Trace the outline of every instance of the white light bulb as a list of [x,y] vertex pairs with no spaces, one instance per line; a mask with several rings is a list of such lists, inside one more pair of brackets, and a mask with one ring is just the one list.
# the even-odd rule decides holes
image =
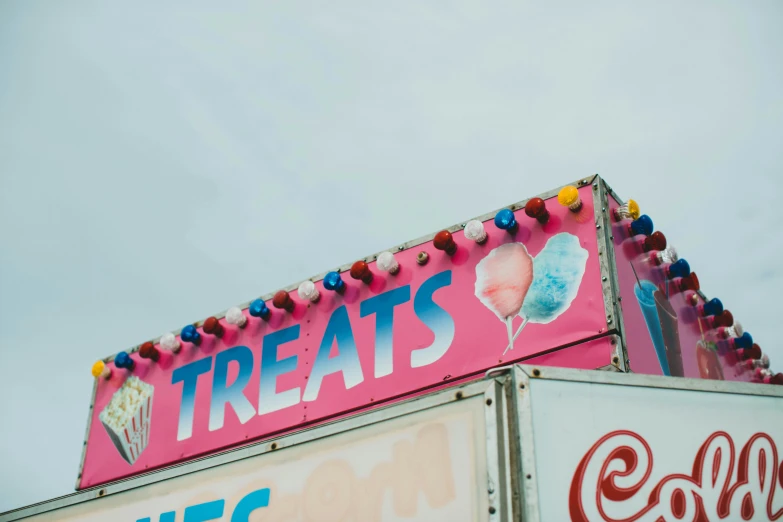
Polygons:
[[226,320],[229,324],[241,327],[244,327],[247,322],[247,319],[239,307],[232,307],[227,311],[225,316]]
[[378,256],[376,264],[379,269],[383,271],[388,272],[393,275],[397,273],[399,269],[399,265],[393,253],[387,251],[382,253]]
[[174,353],[178,353],[181,348],[181,343],[177,339],[172,333],[166,333],[161,337],[159,342],[161,347]]
[[656,253],[660,264],[674,263],[679,259],[677,251],[674,247],[669,247],[664,250]]
[[480,244],[486,240],[487,236],[484,225],[481,221],[475,220],[471,220],[465,225],[464,232],[465,237]]
[[770,364],[770,362],[769,358],[767,354],[763,354],[761,358],[758,361],[759,366],[762,368],[769,368]]
[[727,328],[726,333],[727,331],[727,337],[740,337],[744,334],[744,329],[742,325],[739,321],[735,321],[732,327]]
[[301,299],[308,300],[312,302],[318,301],[320,297],[320,293],[313,282],[308,280],[301,283],[298,288],[298,294]]

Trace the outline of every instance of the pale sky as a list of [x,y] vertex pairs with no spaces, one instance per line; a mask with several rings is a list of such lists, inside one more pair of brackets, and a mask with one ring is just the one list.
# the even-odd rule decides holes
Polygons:
[[0,0],[0,393],[0,512],[71,492],[76,479],[92,385],[90,366],[95,360],[315,274],[597,172],[624,198],[634,197],[697,273],[708,297],[720,297],[771,358],[773,367],[783,372],[783,352],[778,339],[783,284],[780,209],[783,182],[783,5],[780,1],[538,2],[404,2],[350,1],[320,2]]

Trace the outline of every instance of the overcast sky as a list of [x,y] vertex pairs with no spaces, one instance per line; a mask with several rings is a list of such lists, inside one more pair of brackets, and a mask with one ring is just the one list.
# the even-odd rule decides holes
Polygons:
[[783,3],[779,1],[540,2],[518,1],[472,2],[301,2],[221,1],[137,2],[0,0],[0,393],[0,511],[69,493],[76,478],[92,384],[90,367],[94,360],[322,271],[594,173],[602,174],[622,198],[634,197],[698,273],[706,294],[720,297],[783,372],[778,296],[783,294],[780,206],[783,202]]

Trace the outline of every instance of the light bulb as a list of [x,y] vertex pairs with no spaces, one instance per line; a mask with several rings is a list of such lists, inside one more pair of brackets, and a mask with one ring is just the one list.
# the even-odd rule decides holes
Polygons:
[[783,373],[776,373],[778,374],[771,375],[767,381],[765,378],[765,383],[769,384],[778,385],[783,385]]
[[177,339],[175,335],[171,333],[167,333],[160,337],[159,343],[162,348],[170,351],[173,353],[178,353],[181,349],[181,343]]
[[334,291],[340,294],[344,294],[346,290],[346,286],[339,273],[333,271],[326,274],[323,281],[324,288],[327,290]]
[[376,266],[382,271],[388,272],[391,275],[396,275],[399,271],[400,266],[395,257],[393,253],[388,251],[380,254],[377,259]]
[[763,368],[756,368],[753,373],[754,373],[754,380],[760,381],[763,382],[765,378],[766,378],[772,375],[772,373],[770,370]]
[[728,327],[722,327],[718,328],[718,336],[723,339],[728,339],[734,337],[740,337],[744,332],[742,324],[737,320],[732,326]]
[[646,237],[642,240],[642,249],[644,252],[657,251],[661,251],[665,249],[667,245],[667,240],[663,233],[659,231],[653,232],[650,236]]
[[225,332],[224,328],[217,318],[211,316],[205,320],[202,326],[202,329],[205,334],[214,335],[215,337],[222,338]]
[[350,270],[350,275],[353,279],[362,281],[365,284],[370,284],[373,279],[373,274],[368,265],[365,261],[361,260],[353,264]]
[[653,233],[654,227],[653,222],[649,216],[645,215],[641,215],[641,216],[627,225],[627,228],[630,235],[643,235],[648,236]]
[[467,222],[464,229],[464,236],[468,239],[473,241],[480,245],[486,243],[488,237],[483,223],[478,220],[472,220]]
[[723,304],[718,298],[714,298],[703,304],[697,304],[697,310],[698,314],[705,317],[717,315],[723,312]]
[[751,347],[746,349],[742,348],[735,351],[737,357],[741,360],[754,360],[759,359],[762,355],[759,345],[754,343]]
[[666,277],[670,279],[679,277],[682,278],[687,276],[691,273],[689,263],[684,259],[679,259],[679,260],[667,266],[664,270]]
[[705,323],[709,329],[714,329],[723,326],[731,326],[734,322],[733,316],[729,310],[724,309],[724,311],[714,316],[708,317],[705,318]]
[[579,196],[578,191],[574,186],[567,186],[562,188],[558,194],[558,201],[561,205],[567,207],[572,212],[579,212],[582,207],[582,202]]
[[625,219],[629,219],[636,220],[640,215],[640,209],[636,201],[630,198],[626,203],[615,209],[614,214],[615,220],[620,221]]
[[550,215],[545,203],[543,199],[537,197],[529,200],[525,206],[525,212],[527,216],[536,219],[539,223],[544,224],[548,222]]
[[514,214],[510,209],[503,209],[498,211],[494,219],[494,223],[496,227],[502,230],[506,230],[509,234],[514,235],[518,230],[519,226]]
[[91,370],[92,376],[97,379],[98,378],[108,379],[112,376],[111,368],[105,364],[102,360],[98,360],[100,361],[95,362]]
[[114,363],[116,367],[132,371],[135,366],[135,361],[125,352],[120,352],[115,356]]
[[201,344],[202,337],[194,325],[187,325],[181,330],[180,337],[182,341],[191,343],[197,346]]
[[267,306],[263,299],[256,299],[250,304],[248,309],[249,313],[252,317],[256,317],[268,321],[271,316],[271,310]]
[[658,265],[669,263],[675,263],[679,258],[676,249],[672,246],[668,246],[665,250],[657,252],[653,252],[650,257],[653,264]]
[[284,290],[279,290],[273,297],[272,303],[275,308],[282,309],[290,313],[294,311],[295,307],[295,303],[290,296],[288,292]]
[[695,272],[691,272],[690,274],[677,280],[677,288],[682,292],[689,290],[696,291],[700,290],[700,283],[698,278]]
[[155,362],[158,362],[160,357],[160,352],[151,341],[147,341],[141,345],[139,349],[139,356],[145,359],[149,359]]
[[225,317],[227,323],[236,326],[240,328],[245,328],[247,324],[247,318],[239,307],[233,307],[227,310]]
[[764,354],[758,359],[758,366],[764,368],[769,368],[770,364],[770,361],[768,355]]
[[319,301],[320,297],[320,293],[312,281],[306,280],[301,283],[298,288],[297,292],[299,297],[304,300],[309,301],[314,303]]
[[427,264],[429,260],[429,254],[425,251],[420,251],[417,255],[416,261],[418,265],[423,266]]
[[436,234],[433,240],[433,246],[437,249],[442,251],[449,256],[453,256],[457,250],[457,245],[454,240],[451,233],[446,230],[442,230]]
[[732,338],[727,341],[732,349],[744,348],[748,348],[752,347],[753,343],[752,336],[748,332],[744,332],[741,336]]

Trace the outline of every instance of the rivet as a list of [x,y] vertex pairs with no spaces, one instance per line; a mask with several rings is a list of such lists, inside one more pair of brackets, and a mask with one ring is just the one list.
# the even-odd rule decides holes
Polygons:
[[606,212],[606,208],[604,207],[602,207],[602,212]]
[[399,246],[398,249],[399,251],[403,251],[404,250],[404,246]]
[[608,319],[607,320],[607,324],[611,324],[612,323],[612,319],[610,318]]
[[601,227],[600,223],[599,225],[598,223],[596,226],[596,229],[600,229]]
[[603,276],[602,279],[603,282],[606,282],[607,281],[607,277]]
[[608,238],[611,240],[615,239],[614,238],[614,236],[612,235]]
[[495,514],[496,510],[494,507],[490,506],[489,509],[489,513],[491,514]]
[[488,398],[486,401],[487,406],[491,406],[493,401],[492,400],[491,398]]

